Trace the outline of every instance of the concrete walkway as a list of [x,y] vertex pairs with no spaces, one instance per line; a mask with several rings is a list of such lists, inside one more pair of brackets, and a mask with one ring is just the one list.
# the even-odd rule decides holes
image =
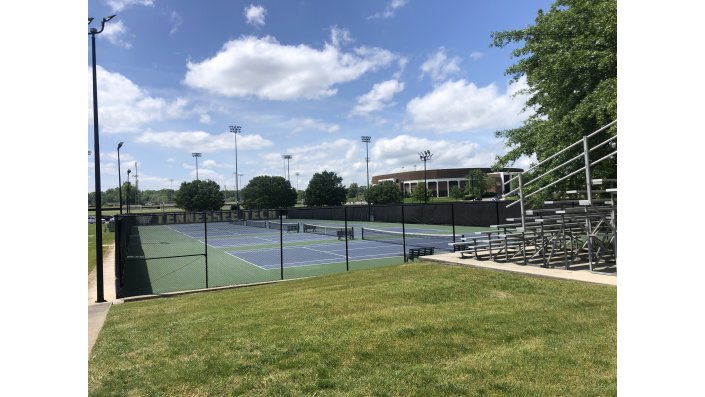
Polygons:
[[617,286],[617,276],[614,274],[603,274],[591,272],[588,270],[568,270],[557,268],[545,268],[529,265],[525,266],[511,263],[502,263],[486,260],[478,260],[471,258],[460,258],[460,254],[456,253],[447,253],[421,257],[420,260],[426,262],[439,262],[445,264],[466,266],[492,270],[526,274],[531,276],[571,280],[608,285]]
[[96,303],[97,295],[96,269],[89,274],[88,293],[88,355],[89,355],[107,316],[107,314],[112,304],[122,302],[116,299],[115,278],[115,267],[114,258],[115,246],[113,244],[103,257],[104,299],[107,301],[103,303]]

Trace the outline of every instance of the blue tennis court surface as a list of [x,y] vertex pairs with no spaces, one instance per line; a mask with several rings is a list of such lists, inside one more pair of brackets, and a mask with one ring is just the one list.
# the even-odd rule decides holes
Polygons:
[[[339,243],[319,244],[307,246],[284,247],[284,268],[334,263],[345,262],[345,242]],[[348,243],[349,261],[398,257],[403,257],[402,246],[375,242],[357,241]],[[226,253],[263,269],[276,269],[281,267],[281,253],[278,247],[271,249],[263,249],[239,251],[229,251]]]
[[[228,238],[208,239],[208,245],[214,248],[251,246],[256,245],[261,245],[280,244],[280,237],[278,233],[271,233],[269,234],[253,235]],[[322,235],[307,233],[284,233],[283,236],[284,243],[329,240],[335,240],[336,238]]]

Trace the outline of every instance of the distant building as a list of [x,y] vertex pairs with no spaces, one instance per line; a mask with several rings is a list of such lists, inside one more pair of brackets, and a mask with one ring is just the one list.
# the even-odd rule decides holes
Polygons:
[[[491,184],[494,188],[488,190],[488,192],[497,193],[506,193],[510,191],[509,183],[502,188],[502,183],[509,181],[511,177],[524,171],[519,168],[503,168],[499,171],[493,171],[489,168],[455,168],[453,169],[427,169],[425,173],[427,184],[427,189],[433,192],[436,197],[448,197],[450,189],[454,186],[458,186],[463,191],[467,183],[466,177],[471,170],[482,170],[495,182]],[[423,186],[424,182],[424,170],[418,170],[416,171],[407,171],[390,174],[372,176],[371,184],[374,185],[386,181],[391,181],[397,184],[403,192],[410,194],[415,190],[417,186]]]

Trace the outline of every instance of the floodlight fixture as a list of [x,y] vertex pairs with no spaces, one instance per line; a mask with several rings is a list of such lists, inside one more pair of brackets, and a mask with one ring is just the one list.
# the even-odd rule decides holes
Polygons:
[[197,152],[193,152],[192,155],[196,160],[196,168],[197,180],[199,180],[198,173],[198,158],[201,157],[202,157],[202,153]]
[[432,160],[431,159],[433,155],[430,151],[431,150],[426,150],[419,153],[420,157],[420,158],[424,163],[424,183],[425,181],[424,188],[424,202],[427,203],[428,199],[428,194],[427,175],[426,162],[430,160]]

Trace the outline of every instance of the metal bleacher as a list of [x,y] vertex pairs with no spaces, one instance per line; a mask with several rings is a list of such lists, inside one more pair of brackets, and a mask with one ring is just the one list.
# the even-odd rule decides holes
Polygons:
[[[501,197],[519,196],[506,207],[520,205],[520,217],[505,219],[506,223],[492,225],[495,231],[465,235],[464,241],[452,243],[454,251],[464,257],[547,267],[562,267],[566,269],[588,269],[594,272],[616,273],[617,243],[617,196],[616,161],[613,172],[608,172],[616,179],[593,179],[592,174],[596,165],[617,155],[616,119],[507,181],[504,185],[517,186]],[[580,176],[580,186],[572,185],[573,189],[564,191],[560,200],[545,200],[539,208],[527,209],[529,198],[559,183],[575,184],[576,175]],[[561,156],[574,156],[557,166],[539,175],[549,161],[561,161]],[[552,174],[556,179],[541,185],[540,180]],[[615,125],[614,135],[600,133]]]

